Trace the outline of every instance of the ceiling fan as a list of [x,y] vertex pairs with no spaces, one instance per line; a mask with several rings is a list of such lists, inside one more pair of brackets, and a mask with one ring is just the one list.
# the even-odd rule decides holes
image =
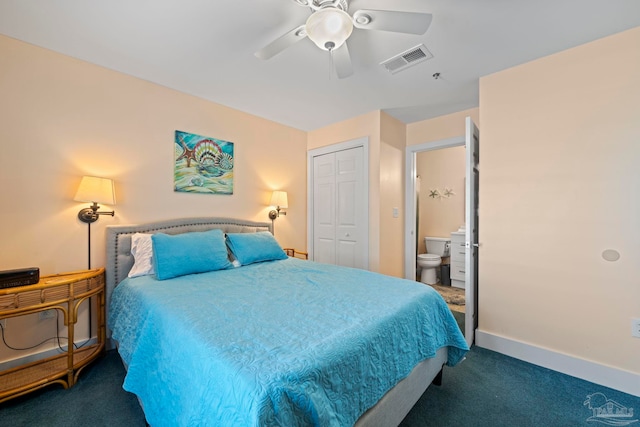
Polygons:
[[346,41],[352,33],[354,27],[359,29],[385,31],[420,35],[425,33],[429,27],[433,16],[427,13],[381,10],[359,9],[349,16],[347,0],[292,0],[298,4],[310,8],[312,12],[305,24],[301,25],[286,33],[255,53],[258,58],[266,60],[281,52],[298,41],[307,37],[313,41],[319,48],[330,52],[334,69],[338,78],[344,78],[353,74],[351,59]]

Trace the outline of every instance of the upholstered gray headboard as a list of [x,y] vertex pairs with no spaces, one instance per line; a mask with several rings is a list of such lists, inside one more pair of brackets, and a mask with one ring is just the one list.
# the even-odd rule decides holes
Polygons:
[[[265,222],[256,222],[232,218],[209,217],[189,218],[175,219],[136,225],[106,226],[106,306],[108,311],[112,291],[127,275],[135,262],[131,253],[131,236],[136,233],[147,233],[152,234],[156,233],[177,234],[196,231],[205,231],[213,229],[220,229],[226,233],[254,232],[267,231],[272,232],[272,224]],[[109,327],[106,333],[110,336]]]

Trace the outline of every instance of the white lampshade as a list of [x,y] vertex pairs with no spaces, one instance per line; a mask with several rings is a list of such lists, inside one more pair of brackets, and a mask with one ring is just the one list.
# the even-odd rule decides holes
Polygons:
[[346,41],[353,31],[353,23],[349,14],[342,10],[334,7],[327,7],[311,14],[306,23],[305,29],[308,36],[318,47],[324,50],[334,50],[339,48]]
[[111,179],[88,176],[84,176],[82,179],[74,199],[75,201],[84,202],[93,202],[101,204],[116,205],[114,184]]
[[273,191],[270,203],[271,206],[274,206],[280,208],[288,208],[288,203],[287,192],[283,191]]

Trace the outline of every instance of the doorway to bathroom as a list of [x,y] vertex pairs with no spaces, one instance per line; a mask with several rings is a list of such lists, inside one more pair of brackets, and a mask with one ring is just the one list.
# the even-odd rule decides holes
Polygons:
[[[460,248],[460,242],[464,243],[465,221],[465,149],[464,145],[421,151],[415,153],[416,179],[415,191],[416,205],[416,241],[417,261],[415,279],[433,287],[442,295],[458,320],[464,316],[465,310],[464,246]],[[427,256],[430,261],[424,261]]]
[[[442,269],[439,282],[433,287],[442,286],[440,294],[449,294],[444,298],[460,303],[460,296],[464,293],[464,304],[449,304],[460,323],[469,346],[473,343],[477,322],[478,216],[477,212],[478,198],[479,131],[471,119],[466,117],[466,135],[443,140],[406,147],[405,259],[405,278],[420,281],[417,275],[417,255],[426,252],[425,237],[450,238],[449,258],[444,257],[443,262],[449,266],[449,279],[446,281],[446,269]],[[420,156],[428,159],[424,168],[420,166]],[[464,316],[457,310],[464,311]]]

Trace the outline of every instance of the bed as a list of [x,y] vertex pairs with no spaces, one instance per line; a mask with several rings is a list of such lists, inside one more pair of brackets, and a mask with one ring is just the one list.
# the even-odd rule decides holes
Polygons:
[[[444,300],[431,288],[415,282],[364,271],[287,257],[271,234],[271,224],[226,218],[189,218],[138,225],[108,226],[106,286],[108,338],[117,348],[127,370],[123,387],[137,396],[150,426],[384,426],[398,425],[431,383],[441,378],[443,364],[453,366],[461,360],[469,348]],[[148,265],[149,240],[152,244],[152,264]],[[141,264],[146,272],[138,275]]]

